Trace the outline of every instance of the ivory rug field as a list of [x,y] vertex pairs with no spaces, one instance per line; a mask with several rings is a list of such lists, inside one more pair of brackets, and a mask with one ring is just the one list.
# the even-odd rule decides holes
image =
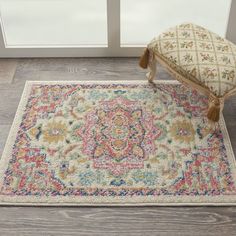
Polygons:
[[27,82],[0,162],[0,204],[21,205],[150,205],[236,205],[236,169],[235,160],[223,116],[213,132],[208,129],[206,116],[207,108],[207,97],[176,82],[166,82],[160,81],[152,86],[145,81],[119,82],[82,82],[78,81],[56,82]]

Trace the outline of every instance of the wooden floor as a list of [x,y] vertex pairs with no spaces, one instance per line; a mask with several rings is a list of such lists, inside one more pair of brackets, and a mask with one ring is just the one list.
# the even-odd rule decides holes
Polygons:
[[[0,207],[0,236],[17,235],[97,235],[162,235],[201,236],[214,235],[227,236],[236,235],[236,207]],[[124,59],[79,59],[69,58],[65,59],[23,59],[13,60],[0,59],[0,157],[19,101],[26,80],[141,80],[145,79],[145,72],[138,68],[137,64],[138,60],[134,58]],[[236,154],[236,96],[229,99],[225,104],[224,115],[234,151]],[[160,67],[158,79],[171,79],[171,77]]]

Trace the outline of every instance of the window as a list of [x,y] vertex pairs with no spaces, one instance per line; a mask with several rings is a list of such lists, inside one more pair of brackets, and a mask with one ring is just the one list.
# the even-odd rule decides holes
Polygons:
[[209,29],[225,37],[226,33],[230,7],[231,5],[231,0],[159,0],[121,0],[121,46],[141,46],[145,45],[155,36],[172,26],[186,22],[193,22]]
[[185,22],[192,22],[204,26],[221,35],[225,36],[227,28],[231,0],[141,0],[0,0],[0,18],[1,22],[0,39],[0,57],[55,57],[110,56],[136,56],[140,55],[144,47],[152,38],[168,28],[177,24]]

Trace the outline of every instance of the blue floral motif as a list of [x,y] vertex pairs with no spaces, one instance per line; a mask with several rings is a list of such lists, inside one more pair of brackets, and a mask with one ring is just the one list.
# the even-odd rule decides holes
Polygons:
[[79,181],[82,186],[90,186],[95,182],[96,178],[96,176],[95,176],[93,171],[89,171],[81,173],[80,173],[78,177],[79,177]]
[[126,91],[124,90],[115,90],[114,93],[118,95],[122,95],[126,93]]
[[122,179],[116,180],[118,179],[115,179],[111,181],[110,185],[119,186],[126,184],[126,182]]
[[152,93],[150,93],[150,90],[142,90],[144,91],[134,92],[130,95],[130,99],[131,98],[136,100],[137,99],[151,99],[152,95]]
[[133,173],[132,178],[136,183],[141,183],[139,182],[143,183],[148,186],[152,186],[156,185],[158,176],[156,172],[144,171],[138,170]]
[[90,170],[85,172],[80,173],[78,177],[79,177],[79,183],[83,186],[91,186],[93,184],[98,184],[105,185],[107,184],[107,180],[106,182],[105,179],[104,173],[102,173],[102,172],[98,170],[94,171]]
[[108,97],[107,93],[101,92],[98,90],[93,90],[89,93],[88,98],[88,99],[95,100],[104,99]]

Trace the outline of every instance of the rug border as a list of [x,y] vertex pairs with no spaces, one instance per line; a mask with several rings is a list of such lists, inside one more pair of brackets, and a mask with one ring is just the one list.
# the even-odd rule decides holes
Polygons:
[[[0,205],[25,206],[236,206],[236,195],[230,196],[231,195],[215,196],[208,197],[202,196],[158,196],[158,203],[157,201],[157,197],[141,197],[142,199],[138,197],[134,197],[128,201],[119,197],[116,198],[112,197],[106,197],[106,202],[103,197],[101,202],[99,197],[85,197],[81,203],[74,197],[56,197],[50,201],[48,197],[20,196],[8,196],[0,195]],[[79,84],[142,84],[148,84],[147,80],[113,81],[85,81],[71,80],[69,81],[26,81],[16,113],[11,127],[9,133],[0,161],[0,171],[3,170],[0,174],[0,186],[2,185],[3,177],[3,173],[5,172],[13,146],[25,107],[31,90],[31,86],[35,84],[70,84],[74,83]],[[220,123],[227,153],[229,153],[228,159],[230,163],[230,167],[232,168],[232,174],[235,181],[236,181],[236,162],[230,139],[223,115],[221,114]],[[175,80],[156,80],[154,84],[182,84]]]

